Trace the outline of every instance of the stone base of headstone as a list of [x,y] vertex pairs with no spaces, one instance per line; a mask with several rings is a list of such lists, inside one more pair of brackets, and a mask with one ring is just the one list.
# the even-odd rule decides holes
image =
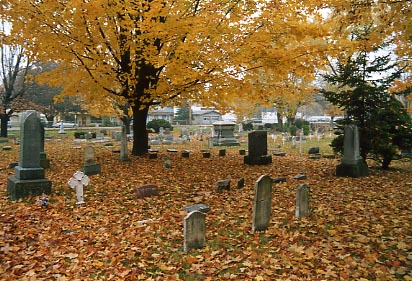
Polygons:
[[366,164],[363,160],[364,159],[360,159],[356,164],[349,164],[341,163],[340,165],[336,166],[336,176],[345,177],[352,177],[354,178],[368,176],[369,174],[368,166]]
[[44,153],[40,153],[40,167],[41,167],[45,169],[46,168],[50,168],[50,161],[51,160],[47,159],[47,155]]
[[211,156],[210,152],[202,152],[203,158],[210,158],[210,154]]
[[309,159],[313,160],[317,160],[321,159],[321,155],[319,154],[311,154],[309,157]]
[[122,156],[124,157],[120,156],[119,159],[120,162],[131,162],[131,159],[127,156]]
[[10,195],[11,200],[15,200],[29,196],[38,196],[43,194],[50,194],[51,190],[52,182],[47,179],[23,180],[18,179],[14,176],[10,176],[7,180],[7,191]]
[[272,156],[268,155],[256,156],[251,156],[247,155],[249,156],[244,156],[244,164],[253,165],[266,165],[272,163]]
[[19,165],[15,167],[15,177],[18,179],[23,180],[42,179],[45,177],[45,173],[43,168],[39,167],[40,168],[23,168]]
[[82,171],[88,176],[99,174],[101,173],[101,169],[100,164],[89,164],[87,165],[83,165],[82,167]]

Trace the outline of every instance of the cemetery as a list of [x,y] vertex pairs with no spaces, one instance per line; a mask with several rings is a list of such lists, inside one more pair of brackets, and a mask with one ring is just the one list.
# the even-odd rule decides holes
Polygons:
[[[96,137],[78,137],[68,130],[63,134],[47,132],[43,137],[37,124],[34,112],[28,112],[27,122],[18,144],[10,140],[1,144],[0,172],[0,260],[0,278],[6,280],[20,279],[93,280],[412,280],[412,238],[411,233],[412,165],[406,161],[397,161],[392,170],[384,171],[368,160],[366,166],[357,152],[356,129],[351,128],[344,155],[334,155],[328,144],[331,139],[309,138],[295,145],[281,136],[274,138],[264,131],[246,132],[236,140],[236,145],[217,145],[199,137],[183,143],[179,130],[167,132],[169,143],[162,136],[157,144],[152,144],[148,156],[129,156],[131,142],[123,142],[120,133],[93,131]],[[40,166],[40,157],[49,161],[47,169]],[[122,150],[122,156],[113,152]]]

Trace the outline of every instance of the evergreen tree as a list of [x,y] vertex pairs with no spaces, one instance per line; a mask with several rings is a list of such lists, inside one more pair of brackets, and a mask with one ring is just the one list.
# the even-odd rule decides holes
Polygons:
[[[345,61],[339,60],[335,66],[331,66],[332,72],[323,76],[325,81],[335,86],[335,90],[321,90],[327,100],[333,104],[344,109],[346,114],[344,119],[337,122],[337,137],[332,143],[333,150],[342,152],[343,148],[343,125],[354,124],[359,127],[360,139],[360,155],[365,159],[369,156],[376,160],[380,161],[384,169],[388,168],[398,149],[411,148],[412,130],[411,119],[403,106],[388,90],[389,86],[402,74],[404,69],[397,62],[393,62],[392,54],[379,55],[385,46],[381,46],[370,52],[364,50],[350,56]],[[360,36],[361,41],[366,38]]]

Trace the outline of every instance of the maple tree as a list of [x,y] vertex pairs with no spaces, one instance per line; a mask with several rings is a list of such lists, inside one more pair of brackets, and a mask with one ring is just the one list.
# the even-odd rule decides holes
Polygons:
[[[263,76],[268,85],[288,76],[292,64],[298,76],[306,77],[313,73],[313,61],[308,58],[307,53],[319,46],[318,42],[308,40],[321,35],[322,30],[313,20],[313,16],[302,12],[306,7],[301,7],[301,1],[290,1],[286,4],[273,5],[269,3],[257,4],[253,1],[152,1],[144,2],[110,1],[103,3],[99,1],[49,1],[43,2],[11,1],[3,7],[3,15],[13,23],[13,32],[26,39],[37,60],[58,62],[59,68],[44,76],[44,80],[53,85],[63,85],[62,95],[85,95],[96,102],[108,96],[120,96],[130,104],[133,114],[134,143],[132,153],[138,156],[147,152],[147,142],[146,119],[149,108],[154,105],[164,105],[189,99],[195,102],[200,101],[206,106],[210,104],[224,106],[235,96],[256,100],[265,100],[268,94],[259,82]],[[265,67],[272,70],[269,76],[264,71]]]

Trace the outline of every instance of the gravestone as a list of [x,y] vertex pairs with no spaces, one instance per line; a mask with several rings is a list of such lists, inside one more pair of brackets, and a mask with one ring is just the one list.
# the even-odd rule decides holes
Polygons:
[[188,251],[191,249],[199,249],[205,247],[206,236],[205,217],[207,216],[203,212],[197,211],[191,211],[184,219],[184,251]]
[[193,211],[199,211],[205,213],[206,213],[210,211],[210,207],[202,203],[198,203],[198,204],[191,205],[189,206],[185,206],[184,209],[189,213]]
[[300,218],[309,215],[310,211],[309,206],[310,190],[308,186],[305,184],[300,184],[297,189],[296,198],[296,202],[295,217]]
[[273,181],[273,183],[277,183],[286,182],[287,178],[286,180],[286,177],[277,177],[279,178],[274,178]]
[[226,149],[219,149],[219,151],[218,155],[221,156],[225,156],[226,154]]
[[82,167],[82,171],[88,176],[99,174],[100,174],[101,170],[100,164],[96,163],[95,164],[94,149],[92,146],[86,146],[84,152],[84,164]]
[[216,182],[216,192],[220,192],[219,193],[224,191],[225,190],[230,191],[230,179],[225,179],[227,180],[220,180]]
[[267,131],[253,131],[248,134],[248,155],[244,156],[244,163],[250,165],[264,165],[272,163],[272,157],[268,155],[267,142]]
[[244,186],[245,182],[244,178],[239,178],[241,179],[238,179],[237,183],[237,187],[238,189],[242,189]]
[[120,156],[119,160],[122,162],[130,162],[130,159],[128,155],[128,146],[127,133],[127,129],[125,125],[124,124],[122,125],[121,136],[120,155]]
[[214,146],[238,146],[241,144],[235,139],[234,135],[234,132],[236,124],[232,122],[222,121],[218,121],[213,123],[214,132],[213,143]]
[[188,150],[184,150],[181,152],[181,156],[184,158],[189,158],[190,154],[190,151]]
[[15,176],[9,176],[7,182],[7,190],[12,200],[14,200],[29,196],[37,196],[43,194],[50,194],[52,185],[51,181],[45,178],[44,168],[41,167],[40,162],[40,157],[42,137],[42,130],[43,128],[39,117],[36,111],[31,110],[25,112],[23,115],[20,130],[20,136],[21,140],[20,149],[19,162],[17,166],[15,166]]
[[41,124],[41,134],[40,151],[40,166],[45,169],[48,168],[50,168],[50,161],[51,160],[47,159],[47,155],[46,155],[44,147],[45,135],[45,129],[43,124]]
[[310,149],[309,147],[308,154],[319,154],[320,152],[320,148],[318,147],[311,147]]
[[211,154],[209,150],[203,150],[202,152],[203,158],[210,158]]
[[353,177],[355,178],[369,175],[368,168],[364,160],[359,153],[359,138],[358,127],[355,125],[349,125],[344,127],[344,154],[342,159],[341,164],[336,167],[336,176]]
[[172,168],[171,163],[171,161],[169,157],[163,157],[164,163],[164,167],[165,169],[169,169]]
[[151,184],[146,184],[148,185],[143,185],[136,188],[136,198],[140,199],[142,198],[155,196],[159,196],[159,193],[157,185]]
[[256,182],[254,199],[253,212],[253,218],[252,231],[264,231],[268,228],[270,221],[271,210],[272,190],[272,179],[266,175],[262,175]]

